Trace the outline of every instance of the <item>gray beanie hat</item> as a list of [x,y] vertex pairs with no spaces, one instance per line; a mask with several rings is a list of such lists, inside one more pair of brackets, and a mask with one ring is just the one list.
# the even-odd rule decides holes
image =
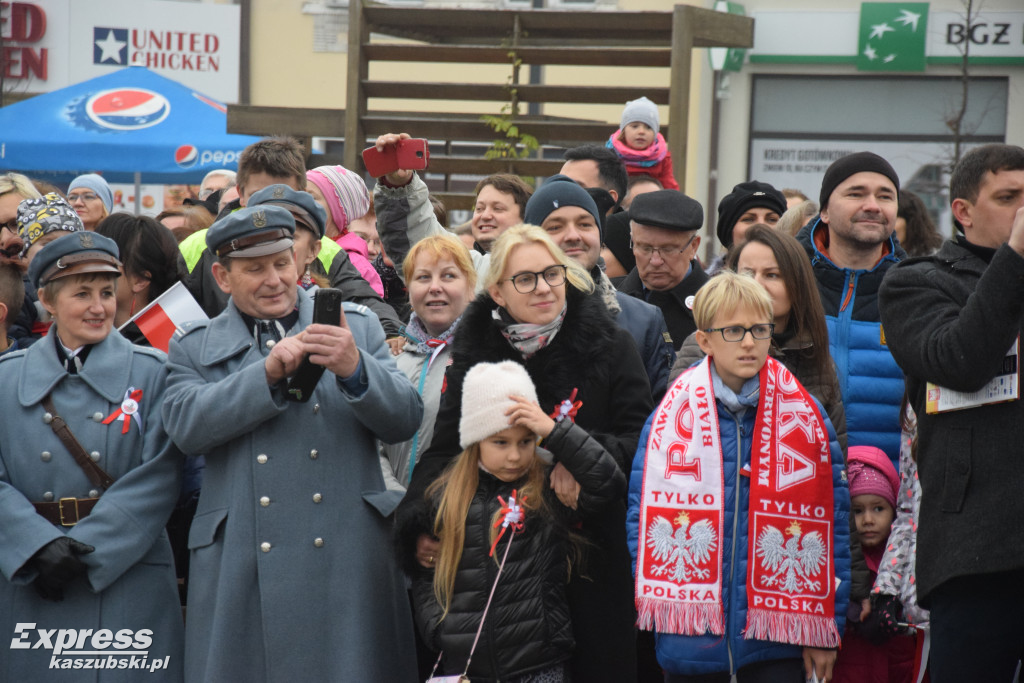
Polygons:
[[74,188],[85,188],[93,191],[102,201],[108,213],[112,212],[113,206],[113,193],[106,180],[99,175],[94,173],[79,176],[72,180],[68,188],[69,195]]
[[521,396],[534,403],[538,402],[535,387],[524,366],[514,361],[504,361],[499,363],[480,363],[470,368],[463,381],[462,412],[459,426],[460,446],[464,449],[510,427],[506,411],[514,405],[509,396],[514,395]]
[[660,120],[657,106],[651,100],[644,96],[638,99],[627,102],[623,111],[620,123],[620,129],[624,129],[630,122],[642,122],[651,128],[655,133],[659,132],[660,126]]

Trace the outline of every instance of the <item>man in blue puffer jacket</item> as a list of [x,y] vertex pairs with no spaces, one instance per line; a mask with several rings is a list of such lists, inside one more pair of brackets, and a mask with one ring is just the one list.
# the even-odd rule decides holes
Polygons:
[[897,217],[899,182],[896,172],[886,160],[870,152],[860,152],[837,159],[824,174],[820,196],[821,215],[803,227],[796,237],[806,249],[812,264],[826,316],[832,356],[836,366],[846,412],[849,446],[870,445],[884,450],[898,470],[900,425],[899,410],[904,390],[903,372],[891,356],[880,321],[878,291],[886,271],[907,256],[892,235]]
[[[633,464],[628,493],[627,536],[633,561],[640,627],[656,631],[656,653],[668,683],[723,680],[742,669],[742,681],[804,681],[814,672],[820,681],[830,677],[849,598],[849,499],[842,453],[830,422],[819,404],[778,364],[769,358],[771,303],[763,289],[750,279],[724,271],[697,293],[693,312],[698,324],[698,341],[709,357],[677,379],[644,427]],[[715,406],[711,416],[705,396],[710,393]]]

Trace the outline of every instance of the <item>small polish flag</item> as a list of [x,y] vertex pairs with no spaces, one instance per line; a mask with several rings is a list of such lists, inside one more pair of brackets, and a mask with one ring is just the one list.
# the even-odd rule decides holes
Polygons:
[[209,319],[206,314],[181,282],[177,282],[160,296],[119,328],[120,332],[130,339],[141,334],[153,347],[168,352],[170,339],[184,322]]

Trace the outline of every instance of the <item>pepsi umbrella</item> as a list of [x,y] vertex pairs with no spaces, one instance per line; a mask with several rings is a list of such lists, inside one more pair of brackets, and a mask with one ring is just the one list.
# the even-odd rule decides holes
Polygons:
[[237,169],[237,157],[245,147],[260,138],[226,133],[226,108],[224,104],[140,66],[133,66],[2,108],[0,108],[0,170],[12,170],[65,182],[84,172],[100,172],[110,182],[198,183],[208,171],[218,168]]

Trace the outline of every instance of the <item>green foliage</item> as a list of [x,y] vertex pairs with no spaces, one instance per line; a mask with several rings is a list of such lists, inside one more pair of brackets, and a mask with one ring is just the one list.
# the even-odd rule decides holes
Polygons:
[[494,130],[500,137],[493,140],[491,146],[485,153],[485,158],[489,160],[500,159],[520,159],[528,157],[539,149],[539,143],[535,136],[521,131],[510,112],[511,106],[507,104],[501,108],[501,115],[481,115],[481,120]]
[[518,85],[518,74],[522,61],[515,50],[511,49],[507,54],[512,66],[512,73],[508,76],[505,87],[510,100],[502,106],[498,115],[483,115],[479,118],[496,132],[498,136],[485,153],[485,159],[491,160],[500,159],[511,160],[527,158],[536,152],[541,147],[536,137],[520,130],[516,121],[519,113]]

